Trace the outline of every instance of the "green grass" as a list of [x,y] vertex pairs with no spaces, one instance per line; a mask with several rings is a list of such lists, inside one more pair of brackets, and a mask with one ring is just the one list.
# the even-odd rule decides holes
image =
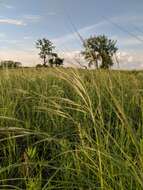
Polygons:
[[59,189],[66,190],[90,190],[94,189],[113,190],[138,190],[143,189],[143,72],[103,71],[95,71],[64,69],[47,69],[43,70],[29,69],[23,70],[8,70],[0,71],[0,189],[33,190],[55,190]]

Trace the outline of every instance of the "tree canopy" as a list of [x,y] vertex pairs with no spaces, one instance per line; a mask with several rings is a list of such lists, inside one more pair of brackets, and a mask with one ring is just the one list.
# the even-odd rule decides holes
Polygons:
[[53,53],[52,56],[52,57],[49,61],[49,63],[51,67],[56,66],[56,67],[61,66],[63,65],[64,59],[63,59],[57,56],[59,55],[57,53]]
[[[39,54],[41,59],[43,59],[43,66],[45,67],[47,67],[47,62],[48,64],[48,65],[52,67],[55,66],[59,66],[63,65],[63,63],[64,59],[61,59],[58,55],[57,53],[53,52],[53,51],[55,48],[56,47],[52,45],[54,44],[49,40],[45,38],[41,39],[40,39],[36,42],[36,46],[39,50],[40,48],[40,52]],[[37,64],[39,65],[35,66],[38,68],[42,67],[42,65]]]
[[93,64],[98,70],[99,66],[101,68],[105,68],[105,69],[109,68],[114,65],[113,58],[112,60],[114,54],[117,52],[118,48],[116,46],[116,41],[109,39],[104,35],[99,35],[101,36],[92,36],[84,41],[83,45],[84,47],[84,51],[81,52],[82,54],[88,62],[88,66],[91,67]]
[[40,50],[39,55],[42,60],[43,58],[43,64],[45,67],[47,62],[47,58],[48,56],[50,60],[51,57],[53,52],[53,49],[56,47],[54,47],[52,42],[49,40],[45,38],[41,39],[39,39],[36,43],[37,50],[38,48]]

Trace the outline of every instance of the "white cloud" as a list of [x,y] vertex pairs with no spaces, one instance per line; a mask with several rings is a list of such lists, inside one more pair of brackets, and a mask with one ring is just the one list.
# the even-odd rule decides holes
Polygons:
[[121,69],[143,69],[143,56],[142,52],[138,51],[134,52],[130,51],[121,51],[117,53],[117,55],[119,63]]
[[88,36],[93,33],[94,30],[94,33],[97,29],[102,28],[106,23],[107,25],[106,21],[103,21],[99,22],[99,23],[84,27],[78,30],[77,31],[77,32],[70,33],[66,35],[62,36],[58,38],[53,39],[53,40],[56,44],[61,45],[70,43],[74,40],[75,40],[80,43],[82,43],[80,38],[79,37],[77,33],[79,33],[83,38]]
[[[143,55],[141,51],[140,52],[142,45],[143,47],[143,43],[135,38],[126,34],[127,33],[122,33],[125,35],[113,35],[115,36],[110,35],[112,39],[118,40],[117,41],[117,46],[118,44],[120,48],[119,50],[118,57],[120,64],[120,68],[123,69],[143,69]],[[96,24],[82,28],[79,30],[78,31],[84,39],[85,38],[86,38],[93,34],[96,34],[98,30],[102,32],[104,28],[111,25],[111,23],[110,23],[105,20],[102,21]],[[60,47],[68,46],[67,47],[71,44],[80,43],[78,44],[82,43],[78,37],[76,32],[73,32],[55,39],[53,39],[54,43]],[[119,23],[124,23],[131,22],[137,20],[143,21],[143,17],[139,18],[139,17],[132,16],[134,17],[129,17],[119,16],[121,17],[116,17],[112,18],[112,21]],[[65,48],[66,52],[65,53],[65,59],[68,63],[69,62],[75,63],[75,57],[79,57],[76,55],[76,51],[67,51],[69,49]],[[80,63],[85,64],[85,61],[79,56]],[[138,35],[136,36],[140,39],[143,39],[143,35]]]
[[[127,15],[118,15],[120,16],[110,18],[108,19],[107,17],[107,19],[103,17],[102,20],[95,24],[81,28],[82,29],[77,30],[77,32],[73,32],[55,39],[53,39],[56,44],[60,46],[61,45],[71,44],[76,42],[80,44],[81,42],[77,33],[78,32],[83,38],[86,38],[90,36],[91,35],[95,35],[101,33],[101,34],[104,33],[111,31],[112,29],[111,27],[115,28],[120,31],[122,30],[122,35],[126,36],[123,38],[122,36],[122,38],[116,35],[116,38],[113,39],[117,39],[122,46],[129,46],[141,44],[141,42],[140,41],[143,40],[143,36],[139,35],[134,35],[135,31],[133,33],[133,35],[128,33],[128,29],[126,27],[127,24],[131,23],[131,28],[134,30],[135,30],[135,26],[132,24],[135,23],[137,27],[139,24],[139,29],[141,26],[142,21],[143,23],[143,16],[139,16],[135,15],[131,16]],[[116,24],[120,26],[119,27],[117,26],[116,25]],[[140,38],[141,40],[139,41]],[[115,22],[115,26],[114,24]],[[130,33],[132,33],[131,31]],[[138,38],[138,41],[137,39]]]
[[13,60],[18,61],[22,63],[23,63],[24,66],[33,66],[39,63],[40,61],[38,55],[36,51],[30,51],[14,50],[8,50],[10,49],[5,50],[3,47],[0,52],[0,59],[3,60]]
[[4,7],[7,9],[14,9],[15,7],[11,5],[5,4],[3,4],[3,8]]
[[4,39],[0,39],[1,44],[2,43],[11,44],[15,45],[16,44],[21,44],[23,42],[19,40],[12,40]]
[[137,38],[129,36],[125,36],[115,35],[110,37],[112,38],[111,39],[117,40],[117,46],[118,44],[121,49],[123,48],[126,49],[142,49],[143,45],[143,35],[137,35],[136,34]]
[[31,36],[24,36],[23,40],[24,39],[25,40],[29,40],[34,38]]
[[39,15],[24,15],[23,18],[28,21],[31,22],[39,22],[40,21],[42,17]]
[[79,66],[79,62],[81,61],[80,52],[81,51],[67,51],[59,53],[60,57],[64,58],[64,65],[67,66]]
[[[24,66],[35,66],[37,64],[42,63],[42,61],[39,57],[37,50],[33,49],[33,50],[28,49],[26,50],[19,50],[13,49],[13,50],[6,47],[0,47],[0,60],[13,60],[17,61],[22,62]],[[66,67],[69,66],[76,67],[80,67],[79,60],[81,64],[85,64],[85,60],[83,63],[83,59],[80,56],[80,51],[66,51],[68,52],[59,53],[59,56],[62,58],[64,58],[64,64]]]
[[6,18],[1,18],[0,21],[0,23],[8,24],[20,26],[25,26],[26,24],[26,22],[25,24],[23,20],[14,19]]
[[[128,23],[129,25],[129,23],[134,24],[134,22],[137,26],[139,24],[140,25],[142,21],[143,23],[143,15],[136,15],[138,14],[134,15],[122,14],[124,15],[120,15],[115,17],[110,18],[111,21],[118,23],[124,24]],[[106,21],[108,22],[108,17]]]
[[[5,47],[1,47],[0,50],[0,59],[3,60],[13,60],[22,62],[24,66],[34,66],[37,64],[41,63],[43,61],[39,58],[37,50],[32,49],[34,50],[18,50],[14,49],[12,50]],[[122,51],[118,52],[117,56],[119,63],[120,69],[143,69],[143,56],[142,52],[133,52],[125,51]],[[86,66],[87,64],[87,63],[82,56],[81,57],[80,51],[66,51],[64,52],[60,52],[59,55],[62,58],[64,58],[64,64],[67,68],[67,66],[76,67]],[[112,68],[117,68],[117,62],[114,67]]]
[[[127,46],[134,47],[132,46],[141,45],[143,44],[143,42],[140,41],[134,38],[130,37],[126,37],[122,38],[117,36],[117,38],[116,38],[118,43],[121,45],[126,47]],[[142,38],[141,36],[140,38]]]
[[[79,67],[80,64],[84,65],[87,63],[86,62],[80,54],[80,50],[74,51],[68,50],[63,46],[67,46],[71,44],[71,46],[76,43],[80,44],[81,42],[76,32],[73,32],[68,34],[52,40],[55,44],[57,47],[65,49],[64,53],[60,52],[60,56],[64,58],[65,60],[65,65],[68,66],[74,66]],[[35,65],[41,62],[37,53],[36,50],[32,51],[16,50],[8,50],[8,51],[3,48],[0,52],[0,57],[3,59],[10,59],[20,61],[24,63],[24,65],[28,65],[30,66]],[[120,63],[120,68],[123,69],[143,69],[143,56],[142,52],[135,48],[135,52],[131,52],[129,49],[126,51],[121,50],[117,55]],[[104,20],[100,22],[93,25],[82,28],[78,31],[84,39],[92,34],[96,33],[97,29],[102,31],[105,26],[109,25],[111,24]],[[137,40],[129,36],[122,37],[117,35],[115,35],[113,39],[117,39],[119,44],[123,47],[132,46],[138,46],[140,42]],[[27,22],[36,22],[40,20],[42,16],[36,15],[26,15],[22,18]],[[22,25],[21,23],[25,23],[22,21],[10,19],[6,19],[0,18],[0,22],[4,22],[9,23],[10,21],[10,24]],[[127,20],[126,21],[126,22],[130,20],[135,19],[135,18],[126,19],[127,18],[117,17],[116,18],[112,18],[114,22],[115,21],[125,22],[123,19]],[[18,41],[14,40],[8,41],[8,40],[4,42],[15,44],[19,43]],[[27,40],[28,40],[32,38],[30,36],[26,36],[22,39]],[[0,34],[0,38],[4,38],[4,34]],[[143,35],[138,37],[143,38]],[[20,23],[17,23],[17,21],[21,22]]]
[[[117,53],[117,59],[119,63],[119,68],[122,69],[128,70],[137,69],[143,69],[143,55],[141,51],[134,52],[130,51],[121,51]],[[66,51],[62,53],[59,55],[65,59],[64,65],[65,63],[65,66],[81,67],[81,65],[83,66],[87,66],[87,61],[85,61],[83,57],[80,53],[80,51]],[[117,69],[118,68],[118,64],[115,58],[115,61],[114,59],[115,64],[113,68]]]

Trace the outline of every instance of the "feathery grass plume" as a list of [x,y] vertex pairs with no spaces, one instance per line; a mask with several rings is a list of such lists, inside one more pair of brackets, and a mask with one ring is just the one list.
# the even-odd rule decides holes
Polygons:
[[[142,157],[143,111],[143,93],[142,72],[137,72],[93,70],[53,68],[48,70],[43,69],[39,70],[30,69],[26,70],[10,70],[8,79],[5,71],[1,71],[0,84],[0,165],[0,189],[24,189],[28,188],[51,189],[109,189],[113,190],[124,189],[143,189],[143,161]],[[24,154],[24,160],[21,159]]]

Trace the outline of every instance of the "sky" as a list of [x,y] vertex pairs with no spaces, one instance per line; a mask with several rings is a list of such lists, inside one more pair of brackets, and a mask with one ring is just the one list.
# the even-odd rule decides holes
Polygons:
[[65,59],[65,65],[77,65],[76,60],[84,61],[79,52],[82,50],[82,43],[76,32],[77,30],[84,39],[94,35],[100,35],[104,34],[112,39],[117,40],[118,53],[117,54],[121,69],[143,69],[143,0],[67,0],[0,0],[0,60],[6,60],[10,59],[21,62],[26,66],[33,66],[41,62],[38,55],[38,52],[35,47],[36,40],[44,37],[52,41],[56,47],[56,51]]

